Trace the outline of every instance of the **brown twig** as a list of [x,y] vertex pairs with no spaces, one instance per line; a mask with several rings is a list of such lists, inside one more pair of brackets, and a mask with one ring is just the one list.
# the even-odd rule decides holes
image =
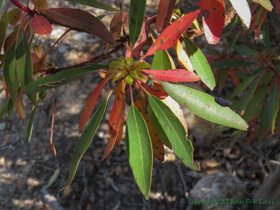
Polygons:
[[90,63],[96,63],[106,58],[114,53],[120,51],[118,50],[122,50],[125,46],[125,42],[128,41],[128,37],[122,37],[118,40],[116,41],[121,42],[120,44],[115,47],[111,50],[106,53],[104,53],[100,55],[94,57],[84,62],[70,66],[64,68],[60,68],[56,69],[54,68],[47,70],[48,74],[53,74],[66,70],[81,67],[83,67]]

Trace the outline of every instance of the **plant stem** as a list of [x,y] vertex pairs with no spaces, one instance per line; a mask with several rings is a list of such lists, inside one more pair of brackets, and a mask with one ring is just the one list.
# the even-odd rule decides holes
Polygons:
[[131,104],[134,105],[133,93],[132,90],[132,85],[129,85],[130,93],[131,100]]
[[27,7],[22,4],[19,2],[17,1],[19,0],[10,0],[12,3],[23,11],[24,11],[29,14],[29,15],[34,16],[34,12]]

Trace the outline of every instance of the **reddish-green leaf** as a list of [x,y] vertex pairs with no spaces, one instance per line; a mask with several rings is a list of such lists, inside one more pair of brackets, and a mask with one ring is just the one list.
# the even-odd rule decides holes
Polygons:
[[144,119],[147,125],[149,132],[152,144],[153,152],[153,156],[157,159],[161,161],[164,161],[164,147],[162,142],[153,125],[147,109],[148,104],[146,100],[139,94],[135,102],[135,106],[139,111]]
[[107,5],[95,0],[66,0],[68,1],[75,2],[77,3],[86,5],[97,8],[109,11],[119,11],[119,10]]
[[191,141],[187,140],[187,132],[181,122],[177,117],[170,109],[170,108],[159,99],[153,96],[149,95],[148,98],[151,107],[154,112],[156,117],[169,140],[175,152],[179,158],[180,159],[181,159],[184,164],[194,170],[200,170],[200,168],[199,163],[193,161],[193,147]]
[[[272,11],[273,7],[270,1],[271,0],[251,0],[254,2],[259,4],[265,8],[266,10],[271,11]],[[278,0],[274,1],[276,2]]]
[[197,17],[199,13],[199,9],[198,11],[188,13],[188,14],[175,21],[163,31],[149,49],[147,53],[140,59],[144,59],[145,57],[153,55],[157,50],[166,50],[176,43],[176,41],[180,38],[182,33],[183,33],[190,27],[193,22]]
[[205,32],[205,36],[209,44],[216,44],[219,40],[224,26],[225,18],[225,5],[223,0],[200,0],[198,4],[201,10],[202,19],[204,32]]
[[49,35],[52,31],[52,27],[48,19],[47,20],[44,16],[40,15],[36,15],[35,13],[33,20],[32,21],[32,26],[34,30],[34,32],[40,35]]
[[150,25],[153,19],[153,17],[149,18],[147,18],[147,19],[143,24],[141,29],[140,34],[134,46],[133,53],[133,57],[137,57],[139,56],[141,51],[145,45],[148,38],[149,34]]
[[248,29],[249,29],[251,21],[251,13],[247,0],[230,0],[231,3],[234,8],[242,21]]
[[120,126],[123,120],[122,118],[124,113],[125,113],[125,107],[126,103],[125,96],[125,88],[126,86],[123,80],[118,87],[115,98],[114,104],[110,115],[109,122],[109,126],[110,138],[105,151],[102,157],[102,161],[109,155],[115,144],[118,137],[118,134],[120,130]]
[[274,133],[274,127],[277,114],[279,106],[279,90],[278,85],[274,85],[269,94],[267,102],[267,114],[268,124],[270,129],[272,133],[273,135]]
[[156,21],[156,28],[158,32],[162,32],[169,24],[173,11],[175,6],[176,0],[160,0],[158,8],[158,11]]
[[227,107],[222,107],[215,102],[213,97],[207,94],[191,88],[182,85],[174,84],[166,82],[163,82],[162,85],[166,92],[176,101],[182,106],[184,106],[192,112],[209,121],[242,130],[246,130],[248,126],[244,120],[237,114]]
[[144,70],[142,71],[148,74],[153,75],[154,79],[157,79],[165,81],[174,82],[192,82],[199,81],[200,79],[200,77],[196,74],[187,70],[183,69],[177,69],[173,70]]
[[79,163],[83,155],[86,151],[90,144],[101,121],[105,112],[107,105],[108,98],[101,103],[96,111],[89,121],[83,132],[75,149],[74,153],[72,157],[71,165],[68,177],[67,182],[64,188],[71,183],[74,177]]
[[192,41],[186,38],[184,38],[184,39],[189,57],[194,68],[196,72],[201,79],[201,80],[206,86],[212,90],[215,86],[215,79],[213,73],[209,64],[203,53],[201,51]]
[[146,88],[149,93],[161,99],[163,99],[167,97],[167,94],[166,93],[161,91],[162,90],[155,90],[150,87],[150,86],[143,82],[140,83]]
[[138,186],[146,199],[148,196],[150,191],[151,185],[152,174],[153,160],[151,141],[146,123],[137,108],[132,104],[127,118],[127,127],[126,144],[128,157],[130,165]]
[[129,17],[129,30],[130,40],[132,44],[133,45],[134,45],[138,38],[141,30],[144,19],[145,8],[146,4],[146,0],[131,0],[130,4]]
[[85,11],[79,9],[67,8],[54,8],[50,9],[43,9],[47,12],[49,19],[53,20],[63,26],[68,27],[75,30],[81,31],[95,35],[106,42],[113,45],[117,45],[115,41],[106,27],[100,20],[91,14]]
[[117,40],[119,37],[121,33],[122,25],[122,12],[117,12],[112,19],[110,25],[110,31],[114,40]]
[[106,78],[108,79],[105,79],[101,82],[98,85],[92,93],[88,99],[84,107],[83,111],[81,115],[79,126],[79,132],[81,133],[86,125],[88,121],[89,120],[93,110],[104,86],[108,80],[110,78]]
[[25,119],[25,113],[23,104],[22,95],[22,91],[20,91],[17,97],[16,101],[14,101],[14,106],[17,113],[20,118],[24,123]]

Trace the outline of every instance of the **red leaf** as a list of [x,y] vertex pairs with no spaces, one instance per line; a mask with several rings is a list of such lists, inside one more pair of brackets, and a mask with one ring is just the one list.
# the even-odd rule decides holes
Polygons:
[[233,70],[235,69],[229,69],[231,70],[227,71],[228,75],[229,75],[234,86],[237,87],[239,84],[240,86],[241,81],[240,83],[240,79],[236,71]]
[[277,14],[279,15],[280,13],[280,1],[279,0],[275,0],[275,9]]
[[180,38],[181,34],[185,32],[191,25],[198,15],[199,11],[198,9],[197,11],[189,13],[183,17],[175,21],[164,30],[149,49],[145,56],[144,56],[139,60],[143,60],[145,57],[153,55],[157,50],[166,50],[169,48]]
[[84,107],[83,111],[81,115],[79,126],[79,132],[81,133],[86,125],[90,117],[98,99],[104,86],[106,83],[110,78],[106,78],[108,79],[105,79],[101,82],[99,84],[96,88],[92,93],[88,99]]
[[156,28],[158,32],[160,32],[164,30],[169,24],[173,11],[175,6],[176,0],[160,0],[158,8],[158,12],[156,20]]
[[142,70],[146,73],[149,74],[154,75],[154,78],[157,79],[169,82],[192,82],[199,81],[200,79],[200,77],[196,74],[187,70],[183,69],[177,69],[175,70]]
[[109,120],[109,125],[110,139],[108,143],[105,151],[102,157],[102,161],[107,157],[113,148],[115,144],[118,137],[119,137],[118,133],[120,130],[120,126],[122,122],[124,113],[125,111],[125,106],[126,102],[125,97],[125,86],[124,80],[123,80],[118,87],[116,94],[114,103]]
[[209,44],[216,44],[219,40],[224,26],[225,18],[225,5],[223,1],[224,0],[203,0],[198,3],[198,5],[201,9],[201,14],[203,18],[202,19],[205,36]]
[[124,117],[125,119],[125,112],[123,112],[123,114],[121,118],[121,121],[119,129],[118,136],[116,140],[116,143],[119,147],[120,145],[120,143],[122,139],[123,133],[124,119],[125,121]]
[[48,15],[48,17],[63,26],[76,30],[81,31],[95,35],[106,42],[113,45],[117,45],[115,41],[106,27],[100,20],[91,14],[85,11],[77,9],[67,8],[54,8],[50,9],[40,8],[46,11]]
[[121,120],[120,122],[120,120],[125,107],[125,86],[124,79],[120,84],[116,92],[116,94],[114,103],[109,120],[109,131],[111,136],[115,136],[118,133]]
[[52,31],[52,27],[49,21],[44,17],[40,15],[36,15],[35,13],[33,20],[32,21],[32,26],[35,32],[36,33],[40,35],[49,35]]
[[158,135],[153,125],[149,115],[148,112],[147,108],[148,104],[146,100],[139,94],[135,102],[135,105],[143,117],[147,125],[149,132],[152,144],[153,152],[153,156],[160,161],[164,161],[164,148],[163,144]]

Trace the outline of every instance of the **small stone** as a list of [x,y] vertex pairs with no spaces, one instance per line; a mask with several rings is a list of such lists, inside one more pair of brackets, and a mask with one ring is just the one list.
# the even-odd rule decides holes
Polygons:
[[6,123],[5,122],[1,122],[0,125],[0,130],[5,130],[6,126]]
[[[219,210],[225,209],[229,210],[234,209],[234,206],[230,204],[232,200],[237,201],[235,200],[241,201],[246,198],[245,193],[245,186],[238,177],[232,175],[227,173],[220,172],[204,176],[202,179],[201,178],[190,192],[190,196],[193,201],[197,200],[198,201],[210,201],[209,205],[202,205],[202,210],[215,209]],[[216,203],[217,198],[220,202],[225,202],[221,205]],[[246,208],[245,206],[239,205],[240,209]]]

